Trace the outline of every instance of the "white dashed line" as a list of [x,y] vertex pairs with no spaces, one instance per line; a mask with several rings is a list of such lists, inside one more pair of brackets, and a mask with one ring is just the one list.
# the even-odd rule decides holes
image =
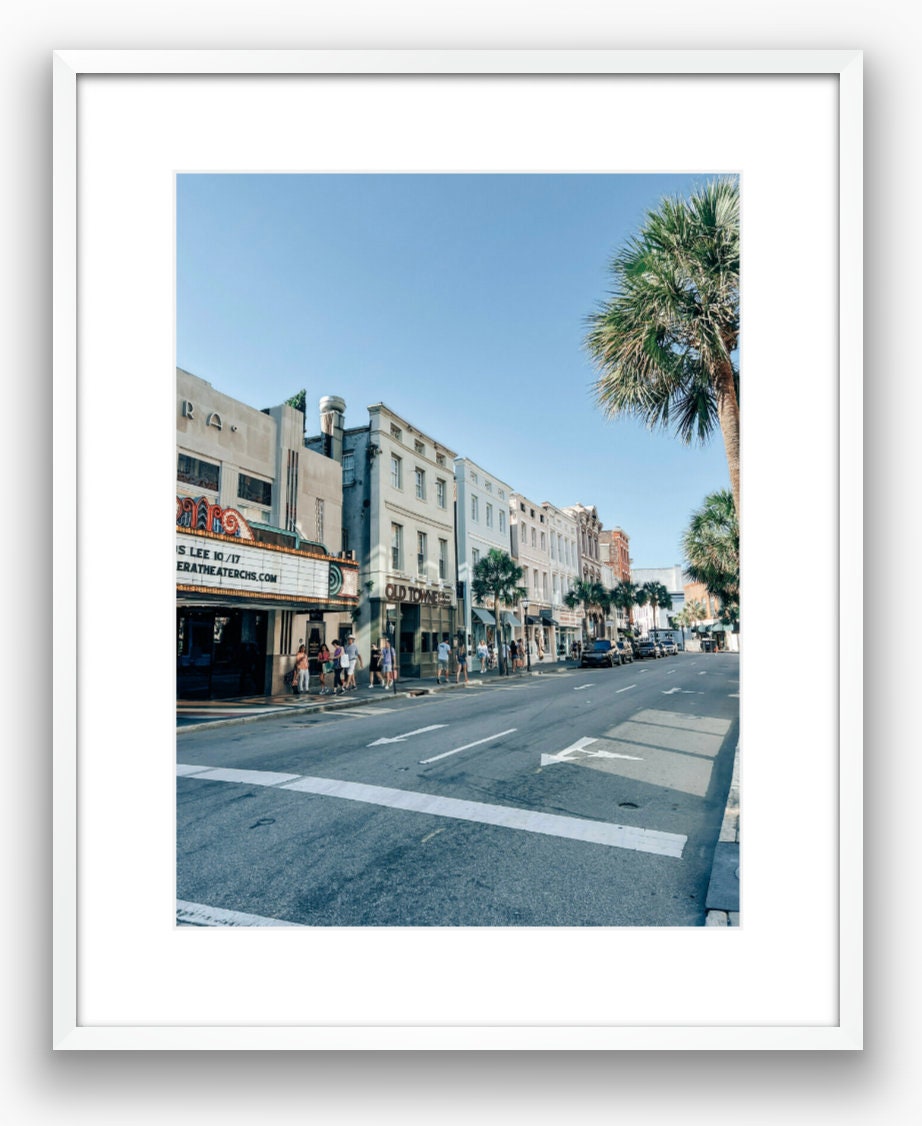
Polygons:
[[421,765],[428,764],[470,748],[490,742],[512,733],[518,729],[509,729],[509,730],[499,733],[440,754],[424,760],[420,760]]

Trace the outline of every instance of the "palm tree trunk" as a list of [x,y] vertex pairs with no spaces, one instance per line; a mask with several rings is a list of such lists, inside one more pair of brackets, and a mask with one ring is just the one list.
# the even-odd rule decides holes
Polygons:
[[739,408],[732,367],[728,358],[720,367],[716,386],[718,415],[724,443],[737,519],[741,518],[739,465],[740,449],[739,426]]

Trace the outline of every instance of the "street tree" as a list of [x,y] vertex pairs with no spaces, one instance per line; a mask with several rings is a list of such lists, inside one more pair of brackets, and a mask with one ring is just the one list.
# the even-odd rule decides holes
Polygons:
[[630,632],[633,633],[633,611],[636,601],[638,585],[628,580],[621,580],[616,584],[611,593],[613,604],[627,614]]
[[735,361],[739,332],[739,182],[734,176],[713,180],[686,200],[667,197],[609,263],[614,286],[611,296],[589,319],[586,345],[600,372],[594,386],[598,404],[607,417],[636,416],[651,429],[671,429],[684,443],[707,442],[718,424],[722,434],[733,496],[739,511],[739,372]]
[[653,580],[643,583],[642,589],[646,594],[646,603],[652,607],[653,619],[653,628],[656,629],[656,612],[658,608],[671,609],[672,605],[672,598],[664,584]]
[[504,632],[501,623],[501,606],[513,606],[527,595],[527,591],[521,584],[523,571],[506,552],[494,548],[474,566],[471,588],[473,599],[482,604],[491,601],[496,622],[496,639],[497,657],[501,676],[507,672],[504,651]]
[[722,603],[722,620],[738,629],[740,588],[739,530],[735,502],[729,491],[721,490],[707,496],[701,507],[694,512],[682,539],[683,552],[687,561],[686,570],[691,580],[704,584],[706,591]]
[[571,610],[581,606],[584,612],[583,626],[585,641],[589,641],[589,622],[596,616],[594,611],[601,608],[606,604],[610,607],[611,603],[608,593],[600,583],[581,579],[576,581],[564,597],[563,601]]

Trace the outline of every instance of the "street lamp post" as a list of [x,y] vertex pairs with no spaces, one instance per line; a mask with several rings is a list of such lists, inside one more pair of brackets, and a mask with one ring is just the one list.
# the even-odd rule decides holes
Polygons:
[[523,631],[525,642],[527,662],[527,670],[529,674],[531,670],[530,651],[530,646],[527,634],[527,612],[529,604],[528,600],[524,599],[522,603],[523,609],[523,616],[524,620]]

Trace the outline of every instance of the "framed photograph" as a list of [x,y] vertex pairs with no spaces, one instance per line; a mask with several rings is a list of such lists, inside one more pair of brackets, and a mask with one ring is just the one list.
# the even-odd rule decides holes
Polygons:
[[[76,684],[54,693],[54,1048],[60,1050],[408,1050],[860,1049],[862,1045],[861,629],[862,59],[854,51],[493,51],[64,51],[54,54],[54,344],[55,632],[75,639]],[[740,368],[746,370],[741,442],[743,629],[740,658],[743,914],[739,927],[180,927],[176,925],[176,736],[174,540],[177,178],[195,174],[725,174],[740,178],[742,250]],[[549,424],[577,389],[562,384],[560,402],[540,404]],[[490,412],[490,386],[466,387]]]

